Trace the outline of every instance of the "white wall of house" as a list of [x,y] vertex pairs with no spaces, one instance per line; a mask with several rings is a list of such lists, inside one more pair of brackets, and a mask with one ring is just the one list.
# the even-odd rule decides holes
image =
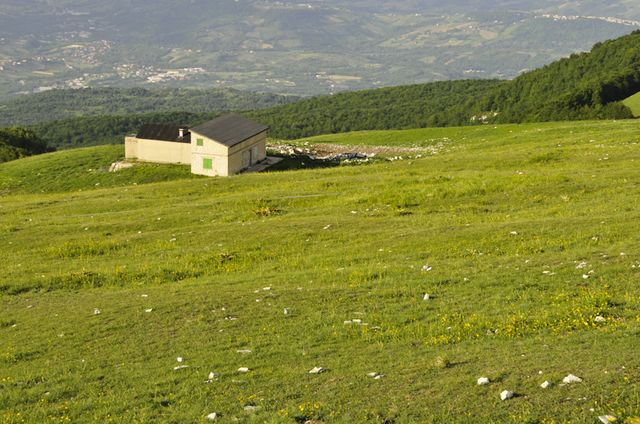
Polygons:
[[183,164],[191,164],[192,159],[191,150],[191,145],[188,143],[183,143],[163,141],[140,139],[133,137],[125,137],[125,158],[130,159],[136,159],[140,161],[149,162]]
[[235,174],[265,159],[266,157],[266,131],[236,145],[229,149],[228,168],[230,175]]
[[251,138],[230,148],[194,131],[191,131],[191,149],[192,155],[191,168],[191,172],[199,175],[216,176],[226,176],[233,175],[252,165],[265,159],[266,157],[266,131]]

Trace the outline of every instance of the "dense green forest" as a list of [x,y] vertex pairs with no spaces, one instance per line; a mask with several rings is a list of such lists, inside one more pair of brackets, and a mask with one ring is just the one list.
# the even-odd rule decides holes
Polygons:
[[500,87],[481,99],[473,109],[478,113],[490,111],[500,113],[492,120],[505,123],[614,118],[633,118],[631,111],[620,102],[640,90],[640,31],[636,31],[630,35],[595,45],[590,53],[576,54],[536,70],[527,73]]
[[[577,54],[521,76],[511,81],[485,80],[462,80],[341,93],[335,95],[311,98],[275,107],[245,112],[247,116],[269,125],[271,136],[277,138],[297,138],[327,133],[376,129],[396,129],[479,124],[493,122],[528,122],[562,120],[603,119],[621,119],[634,117],[631,110],[621,101],[640,91],[640,30],[627,36],[595,45],[592,52]],[[62,148],[120,142],[125,134],[134,132],[145,122],[166,122],[184,125],[194,125],[216,116],[221,111],[199,112],[195,111],[112,115],[75,118],[37,124],[30,128],[53,147]]]
[[0,129],[0,163],[36,154],[40,154],[52,150],[48,147],[46,142],[37,135],[33,130],[17,127]]
[[484,96],[506,83],[498,80],[458,80],[344,93],[307,99],[292,104],[274,108],[249,112],[249,116],[270,126],[272,136],[280,138],[297,138],[321,134],[373,129],[399,129],[462,125],[469,122],[469,102],[479,97]]
[[128,89],[118,88],[86,88],[81,89],[53,90],[41,93],[12,98],[0,103],[0,126],[29,125],[43,122],[83,116],[124,115],[159,112],[180,111],[197,113],[218,111],[260,109],[289,103],[298,100],[298,97],[263,93],[258,93],[229,89],[187,89],[175,88],[155,89],[133,88]]
[[43,123],[32,126],[31,129],[41,137],[48,141],[49,145],[58,148],[69,148],[116,143],[124,142],[124,135],[135,133],[144,123],[169,123],[190,127],[216,117],[218,113],[165,112],[157,113],[120,115],[93,116],[67,119]]

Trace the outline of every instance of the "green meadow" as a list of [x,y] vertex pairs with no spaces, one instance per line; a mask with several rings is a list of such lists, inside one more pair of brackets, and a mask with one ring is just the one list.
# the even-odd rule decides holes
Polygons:
[[638,93],[634,95],[629,97],[623,101],[623,104],[629,108],[632,112],[635,117],[640,117],[640,93]]
[[[603,414],[631,423],[640,415],[640,122],[631,120],[494,126],[339,134],[296,141],[301,144],[326,143],[416,148],[409,159],[244,175],[227,178],[194,178],[185,167],[142,165],[115,173],[106,172],[111,162],[123,156],[123,146],[105,146],[52,153],[0,164],[0,422],[203,423],[215,411],[217,422],[318,423],[502,422],[521,423],[594,423]],[[582,383],[563,384],[568,373],[581,377]],[[514,391],[513,399],[500,400],[502,390]],[[488,377],[489,385],[476,385],[479,377]],[[316,366],[327,371],[308,374]]]

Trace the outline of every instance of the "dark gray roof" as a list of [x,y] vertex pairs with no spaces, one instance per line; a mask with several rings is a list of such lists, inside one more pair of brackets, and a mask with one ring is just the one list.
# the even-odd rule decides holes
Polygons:
[[269,129],[269,127],[245,118],[238,114],[225,115],[192,128],[192,131],[196,132],[227,146],[231,147],[248,139]]
[[[137,134],[136,137],[140,139],[144,139],[164,141],[187,143],[190,143],[190,134],[186,128],[174,125],[166,124],[144,124]],[[184,135],[181,139],[179,136],[179,128],[184,128]]]

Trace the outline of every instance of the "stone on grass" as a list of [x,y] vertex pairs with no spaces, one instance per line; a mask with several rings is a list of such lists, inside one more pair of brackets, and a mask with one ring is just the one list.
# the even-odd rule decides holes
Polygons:
[[486,377],[482,377],[477,380],[477,385],[488,385],[490,383],[490,379]]
[[177,366],[172,369],[175,371],[188,368],[190,367],[187,365],[179,365],[181,366]]
[[601,422],[605,424],[609,424],[614,422],[618,420],[617,419],[615,416],[609,415],[604,415],[598,417]]
[[242,354],[248,354],[252,353],[252,351],[247,349],[239,349],[241,350],[237,350],[236,352]]
[[145,309],[145,312],[148,313],[152,312],[154,310],[151,308],[147,308],[149,309]]
[[576,383],[581,383],[583,380],[579,377],[572,374],[570,374],[563,378],[563,383],[567,384]]
[[423,297],[424,302],[425,301],[430,300],[430,295],[427,293],[425,293]]
[[539,386],[544,389],[551,387],[549,386],[551,386],[551,382],[547,381],[545,381]]
[[371,373],[367,373],[367,376],[374,379],[380,379],[385,376],[384,375],[376,372],[369,372]]
[[327,369],[320,367],[314,367],[307,373],[312,374],[319,374],[327,371]]
[[290,308],[284,308],[283,313],[284,311],[284,315],[289,315],[290,313]]
[[215,372],[210,372],[208,376],[208,380],[210,381],[215,379],[218,378],[218,374]]
[[245,367],[239,367],[237,371],[241,373],[245,373],[249,372],[249,368]]
[[428,265],[424,265],[421,270],[424,272],[427,272],[432,270],[432,267]]
[[514,393],[513,392],[508,390],[505,390],[500,393],[500,399],[504,401],[510,399],[514,397]]
[[242,409],[247,412],[257,412],[260,408],[260,406],[252,405],[247,405]]
[[206,417],[207,420],[212,421],[216,420],[217,418],[217,413],[214,412],[209,414]]
[[101,310],[98,308],[94,308],[94,315],[99,315],[101,314]]
[[594,320],[597,323],[602,323],[606,322],[606,318],[602,316],[596,316]]
[[182,363],[184,361],[183,357],[178,357],[176,358],[177,362]]

